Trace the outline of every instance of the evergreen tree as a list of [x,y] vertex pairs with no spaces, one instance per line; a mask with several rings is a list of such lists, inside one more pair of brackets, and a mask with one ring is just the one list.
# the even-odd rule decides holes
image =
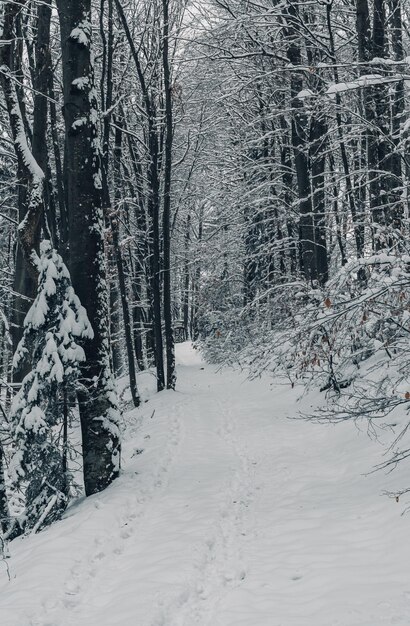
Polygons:
[[18,367],[26,358],[30,363],[30,370],[23,380],[21,387],[14,400],[11,409],[15,446],[11,467],[12,478],[17,487],[25,487],[26,509],[22,526],[36,531],[58,518],[66,507],[69,485],[62,432],[66,430],[66,413],[64,405],[68,394],[74,391],[79,375],[79,363],[85,360],[84,349],[76,342],[81,338],[93,338],[93,332],[86,313],[72,287],[69,273],[61,257],[48,240],[41,242],[40,257],[37,261],[39,275],[37,296],[24,321],[24,333],[16,351],[13,366]]

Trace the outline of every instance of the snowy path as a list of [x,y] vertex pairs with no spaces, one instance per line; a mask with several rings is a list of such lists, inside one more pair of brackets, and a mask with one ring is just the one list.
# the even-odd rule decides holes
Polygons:
[[285,387],[269,388],[267,381],[248,382],[236,372],[219,372],[200,363],[198,355],[185,344],[179,347],[179,384],[177,393],[165,392],[152,398],[140,412],[131,413],[125,448],[125,473],[108,491],[73,506],[63,521],[37,536],[12,543],[9,561],[11,581],[7,580],[4,564],[0,564],[0,626],[373,626],[410,624],[410,547],[408,539],[410,516],[400,517],[401,506],[379,494],[403,476],[363,475],[379,458],[380,448],[352,426],[326,427],[285,419],[298,412],[297,393]]

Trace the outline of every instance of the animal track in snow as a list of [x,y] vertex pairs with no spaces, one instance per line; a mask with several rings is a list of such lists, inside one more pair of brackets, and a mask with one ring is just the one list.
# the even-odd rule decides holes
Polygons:
[[[125,544],[132,539],[135,533],[149,513],[149,503],[165,488],[168,467],[172,462],[178,446],[181,430],[178,418],[179,414],[176,410],[176,415],[170,423],[169,433],[162,458],[163,462],[153,474],[151,484],[142,491],[135,482],[139,475],[131,474],[122,477],[124,483],[123,489],[128,492],[139,494],[133,498],[129,497],[125,500],[125,504],[121,503],[124,509],[119,520],[113,520],[112,526],[98,534],[92,541],[92,548],[81,558],[77,559],[70,570],[60,595],[52,606],[47,606],[43,604],[41,613],[31,618],[32,626],[43,626],[47,623],[54,626],[54,622],[46,620],[52,619],[52,615],[62,609],[65,617],[63,623],[58,622],[58,626],[75,626],[82,607],[86,605],[93,596],[99,584],[100,571],[108,567],[114,567],[113,563],[116,559],[120,559],[126,553]],[[97,499],[94,503],[96,512],[104,509],[104,503]]]

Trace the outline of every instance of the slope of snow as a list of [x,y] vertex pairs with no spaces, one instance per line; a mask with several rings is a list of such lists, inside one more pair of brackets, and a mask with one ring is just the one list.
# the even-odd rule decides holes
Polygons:
[[71,506],[64,520],[38,535],[14,541],[10,546],[9,581],[4,562],[0,564],[0,626],[376,626],[410,624],[409,516],[401,516],[402,505],[381,495],[382,490],[405,482],[404,468],[387,476],[381,473],[364,475],[380,457],[382,448],[350,424],[327,427],[285,418],[299,413],[298,392],[287,387],[271,386],[267,380],[248,382],[242,374],[206,366],[188,343],[178,346],[178,391],[152,395],[153,377],[146,373],[141,378],[148,402],[127,416],[122,476],[107,491]]

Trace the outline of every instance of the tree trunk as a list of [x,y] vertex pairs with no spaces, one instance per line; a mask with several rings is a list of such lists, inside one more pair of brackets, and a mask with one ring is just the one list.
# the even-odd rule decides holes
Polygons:
[[[291,134],[298,188],[300,217],[299,226],[299,234],[302,270],[306,280],[311,282],[317,278],[315,239],[308,159],[308,139],[307,135],[308,129],[307,117],[303,107],[303,101],[297,96],[303,90],[303,80],[300,69],[291,69],[291,91],[292,121]],[[286,21],[285,33],[288,44],[287,55],[290,63],[296,68],[300,68],[302,61],[300,43],[298,3],[294,0],[288,0],[285,17]]]
[[[4,534],[8,531],[10,523],[10,517],[6,489],[5,478],[4,455],[3,446],[0,440],[0,531]],[[0,558],[2,550],[1,542],[1,535],[0,537]]]
[[[386,226],[390,220],[388,203],[386,203],[385,185],[390,186],[389,176],[386,177],[387,156],[389,148],[386,143],[386,136],[389,132],[387,126],[388,113],[387,109],[388,97],[387,89],[385,85],[365,87],[363,91],[363,108],[366,121],[367,159],[369,202],[371,222],[373,226],[372,232],[374,249],[378,250],[386,246],[387,242]],[[373,33],[371,32],[369,7],[367,0],[358,0],[356,8],[356,25],[358,37],[358,54],[362,76],[377,71],[377,67],[368,65],[372,57],[384,57],[385,35],[385,9],[384,0],[374,0],[373,23]]]
[[[191,335],[194,342],[198,340],[199,336],[198,314],[199,312],[199,287],[201,272],[201,264],[200,259],[196,258],[196,264],[193,285],[193,292],[191,314]],[[199,211],[198,238],[197,236],[198,251],[200,254],[203,232],[203,204]]]
[[[349,202],[349,206],[353,224],[355,239],[357,257],[362,259],[364,252],[364,214],[359,211],[356,204],[352,178],[350,170],[343,130],[343,124],[341,112],[341,100],[340,93],[336,92],[335,96],[336,106],[336,120],[340,150],[346,185],[346,190]],[[331,16],[332,4],[327,4],[327,23],[329,36],[330,48],[333,64],[333,74],[335,83],[339,84],[339,76],[333,32],[331,21]],[[364,275],[363,270],[360,270],[361,278],[364,279]],[[345,257],[342,253],[342,259]],[[339,246],[341,242],[339,239]]]
[[175,351],[172,321],[171,292],[171,246],[170,233],[171,191],[172,156],[173,126],[173,110],[171,88],[169,49],[169,0],[163,0],[163,31],[162,56],[164,80],[165,104],[165,144],[164,167],[164,190],[163,213],[163,265],[164,311],[165,335],[167,382],[167,389],[175,389],[176,380],[175,363]]
[[128,304],[127,291],[122,252],[119,240],[119,216],[121,209],[120,173],[122,154],[122,133],[120,120],[117,120],[117,126],[115,134],[114,160],[115,200],[114,211],[111,212],[110,218],[112,237],[112,242],[116,260],[123,317],[126,348],[128,361],[128,366],[131,394],[135,408],[140,405],[140,399],[137,384],[133,345],[131,322]]
[[86,359],[81,368],[82,386],[78,393],[82,434],[84,483],[86,495],[98,492],[108,486],[119,474],[120,452],[118,417],[116,398],[109,360],[108,307],[103,234],[102,189],[97,129],[97,106],[95,94],[93,65],[91,54],[91,0],[57,0],[60,21],[62,52],[64,95],[64,115],[66,131],[65,162],[67,202],[69,218],[70,269],[74,289],[87,313],[95,335],[84,339],[84,347]]
[[325,147],[327,144],[327,135],[328,129],[324,117],[319,114],[312,119],[310,138],[311,142],[310,149],[311,175],[312,185],[312,202],[314,214],[315,240],[315,250],[317,277],[320,285],[324,286],[328,280],[329,274],[327,248],[326,228],[325,177]]
[[[132,293],[133,297],[132,312],[133,328],[134,348],[138,366],[141,372],[145,369],[145,365],[143,344],[144,324],[145,320],[143,303],[143,286],[144,280],[149,281],[147,265],[148,249],[147,239],[148,235],[147,228],[147,219],[144,199],[143,178],[143,174],[138,154],[134,147],[131,136],[127,135],[128,140],[127,144],[131,160],[131,165],[134,176],[136,188],[134,190],[134,184],[129,183],[131,194],[137,200],[134,204],[134,211],[137,227],[136,258],[136,264],[132,263]],[[149,347],[146,352],[154,353],[154,342],[151,324],[149,328],[145,330]],[[120,108],[122,119],[126,131],[126,122],[124,116],[124,111]],[[124,170],[126,165],[123,163]]]
[[61,252],[63,257],[67,259],[68,233],[68,220],[67,209],[65,200],[64,179],[64,175],[61,155],[57,122],[57,113],[55,99],[53,75],[51,73],[49,84],[49,94],[50,98],[49,107],[51,134],[56,175],[57,198],[59,211],[59,231]]
[[190,281],[189,260],[190,233],[191,227],[191,216],[189,213],[186,220],[185,241],[185,253],[183,275],[183,289],[182,300],[183,318],[184,336],[185,340],[188,340],[190,336],[189,327],[189,285]]
[[[395,145],[395,149],[391,155],[390,167],[392,174],[392,187],[389,200],[392,226],[395,232],[395,237],[402,237],[404,210],[402,196],[404,184],[403,177],[402,157],[399,150],[399,146],[402,139],[401,133],[401,129],[405,120],[405,91],[404,80],[399,80],[396,86],[393,97],[392,114],[392,135]],[[395,61],[403,61],[404,57],[403,40],[403,33],[402,14],[401,10],[402,0],[390,0],[391,20],[391,35],[392,47]],[[404,67],[399,70],[404,71]]]
[[[27,130],[28,126],[25,116],[24,98],[20,87],[16,86],[13,77],[21,78],[22,46],[22,38],[18,42],[17,37],[19,33],[20,10],[27,3],[22,0],[21,4],[10,2],[5,5],[3,11],[3,27],[2,40],[5,42],[0,49],[0,63],[7,68],[7,72],[1,72],[0,79],[5,97],[15,149],[17,159],[18,197],[18,220],[21,225],[29,210],[30,200],[28,187],[32,174],[26,164],[24,152],[26,148],[30,152]],[[27,257],[28,248],[23,246],[23,242],[20,238],[16,244],[14,270],[13,290],[15,295],[12,308],[11,325],[11,333],[13,346],[14,353],[23,334],[23,321],[35,296],[37,287],[37,277]],[[37,205],[40,214],[35,215],[36,209],[30,213],[39,224],[43,207],[38,204],[38,198],[42,196],[42,182],[39,189],[38,184]],[[13,373],[14,382],[21,382],[26,372],[23,366]],[[17,140],[20,134],[24,145]],[[37,226],[33,231],[37,232]]]
[[164,361],[163,348],[161,305],[160,242],[159,221],[160,209],[159,152],[159,139],[156,127],[156,110],[145,81],[137,49],[130,31],[124,11],[120,0],[114,0],[131,51],[140,85],[147,117],[148,133],[148,154],[149,158],[148,175],[148,216],[150,221],[149,232],[150,258],[150,277],[148,281],[148,291],[152,293],[152,322],[155,341],[155,362],[157,374],[157,390],[161,392],[165,387]]

